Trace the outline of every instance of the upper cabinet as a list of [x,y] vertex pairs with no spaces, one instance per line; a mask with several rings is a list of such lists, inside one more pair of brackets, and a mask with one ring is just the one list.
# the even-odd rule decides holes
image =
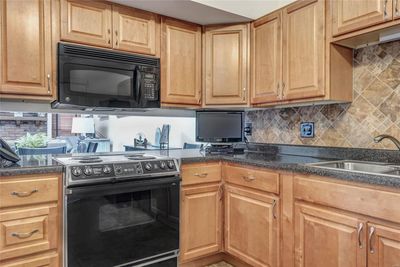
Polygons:
[[158,51],[160,39],[159,16],[153,13],[126,7],[113,5],[113,48],[138,53],[152,55],[158,54]]
[[0,94],[17,98],[28,96],[32,98],[51,97],[53,93],[52,78],[52,49],[51,16],[51,9],[52,1],[48,0],[40,0],[22,1],[8,0],[0,2],[1,22],[1,31],[0,54],[1,61]]
[[325,7],[325,0],[315,0],[313,1],[299,1],[285,9],[284,10],[283,66],[283,98],[287,100],[324,96],[325,90],[324,76],[325,62]]
[[169,18],[162,18],[161,53],[161,83],[162,103],[168,105],[174,105],[199,106],[201,103],[201,59],[201,26],[176,20]]
[[253,23],[251,29],[251,63],[252,69],[251,82],[251,103],[254,104],[270,102],[275,102],[281,98],[282,78],[282,31],[281,27],[282,21],[282,11],[277,12],[262,18]]
[[137,53],[152,55],[157,55],[159,51],[160,19],[158,15],[148,12],[132,8],[109,4],[105,2],[91,1],[61,0],[61,40],[70,41],[84,44],[112,48]]
[[61,0],[61,39],[63,40],[111,48],[112,46],[112,36],[111,32],[112,28],[112,5],[104,2],[90,1],[66,0]]
[[365,28],[374,25],[379,24],[392,19],[393,17],[393,4],[394,6],[394,10],[398,10],[398,0],[393,1],[391,0],[362,0],[364,1],[356,0],[336,0],[332,1],[332,30],[333,36],[337,36],[346,33]]
[[236,105],[243,106],[247,105],[248,101],[249,77],[249,65],[248,61],[249,55],[249,24],[240,24],[238,25],[205,27],[204,41],[204,45],[203,49],[205,60],[203,67],[204,73],[204,80],[203,93],[205,97],[205,106],[216,105],[227,105],[232,106]]

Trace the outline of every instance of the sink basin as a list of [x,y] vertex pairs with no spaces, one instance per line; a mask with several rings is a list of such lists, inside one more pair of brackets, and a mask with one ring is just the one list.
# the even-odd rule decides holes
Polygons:
[[370,174],[377,174],[391,176],[400,177],[400,166],[387,164],[388,163],[380,163],[360,161],[343,160],[341,161],[333,161],[327,162],[311,163],[306,165],[320,168],[340,170],[355,172]]

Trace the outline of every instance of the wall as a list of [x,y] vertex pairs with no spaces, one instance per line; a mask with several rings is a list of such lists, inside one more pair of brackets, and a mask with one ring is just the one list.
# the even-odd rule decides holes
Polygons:
[[155,117],[133,116],[123,117],[109,116],[108,125],[108,138],[110,138],[113,146],[113,151],[123,151],[124,149],[123,145],[134,145],[134,137],[135,139],[140,132],[154,145],[156,128],[160,127],[161,130],[163,124],[171,124],[170,135],[170,147],[182,147],[185,142],[190,143],[194,143],[195,137],[195,118],[168,117]]
[[[353,74],[354,99],[352,104],[340,104],[320,106],[300,107],[281,109],[271,109],[246,112],[246,120],[253,123],[253,135],[248,139],[253,142],[310,145],[347,147],[395,149],[394,145],[389,141],[385,140],[378,144],[373,143],[373,137],[384,133],[392,135],[400,140],[400,41],[372,46],[360,49],[354,51]],[[311,122],[315,122],[315,138],[309,139],[300,137],[299,131],[301,122]]]

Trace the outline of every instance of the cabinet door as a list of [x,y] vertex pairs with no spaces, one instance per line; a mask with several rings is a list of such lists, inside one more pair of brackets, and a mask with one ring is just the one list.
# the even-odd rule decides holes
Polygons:
[[168,18],[162,18],[162,37],[161,62],[162,72],[161,70],[162,102],[167,103],[183,105],[201,105],[201,27],[194,24],[186,23]]
[[369,239],[368,256],[368,267],[393,267],[400,266],[400,228],[395,229],[395,228],[373,224],[368,223],[368,228]]
[[311,0],[313,1],[300,0],[284,10],[284,38],[283,45],[283,98],[287,100],[309,98],[323,96],[325,91],[324,86],[325,61],[324,59],[325,37],[324,33],[325,21],[325,0]]
[[113,47],[117,49],[143,54],[154,55],[159,51],[160,37],[160,19],[158,15],[153,13],[136,9],[114,5],[113,8],[113,29],[114,33],[113,40]]
[[51,96],[52,92],[51,85],[52,50],[51,31],[51,0],[40,0],[22,1],[8,0],[0,2],[1,14],[1,41],[0,45],[1,71],[1,79],[0,94],[7,94],[41,96]]
[[[339,35],[381,23],[392,19],[392,0],[336,0],[332,2],[332,30],[334,37]],[[395,1],[395,8],[397,3]]]
[[295,204],[295,256],[296,262],[295,266],[302,267],[313,267],[317,266],[332,267],[344,266],[349,267],[366,267],[366,227],[365,223],[352,216],[340,214],[339,212],[303,204]]
[[61,40],[71,41],[84,44],[106,47],[112,47],[111,38],[112,22],[111,5],[104,2],[96,1],[63,0],[61,0]]
[[219,252],[221,249],[222,205],[222,198],[221,191],[222,185],[217,184],[215,185],[207,186],[187,187],[182,190],[181,211],[181,231],[180,235],[181,239],[180,247],[181,253],[181,261],[187,261],[191,259]]
[[32,257],[20,259],[2,264],[0,265],[3,267],[56,267],[60,266],[59,263],[59,258],[57,253],[46,253],[48,254],[38,255]]
[[278,237],[279,199],[265,194],[256,193],[256,192],[229,185],[230,186],[226,186],[225,201],[225,250],[230,254],[255,267],[273,267],[278,266],[278,249],[279,251]]
[[277,12],[262,18],[256,21],[252,24],[252,47],[251,51],[252,65],[252,76],[251,99],[251,104],[259,104],[277,101],[280,97],[280,89],[282,77],[282,38],[281,24],[282,12]]
[[393,19],[399,19],[400,17],[400,5],[399,0],[392,0],[393,2]]
[[205,32],[205,105],[243,105],[247,103],[248,99],[248,41],[249,24],[241,24],[240,25],[213,27],[206,27]]

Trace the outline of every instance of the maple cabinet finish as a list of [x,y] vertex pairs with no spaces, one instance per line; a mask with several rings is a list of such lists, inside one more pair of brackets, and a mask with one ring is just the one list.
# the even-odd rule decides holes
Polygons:
[[105,2],[97,1],[61,0],[61,40],[70,41],[85,44],[111,48],[113,46],[112,39],[112,5]]
[[113,26],[113,48],[130,52],[152,55],[158,54],[160,42],[160,19],[157,14],[123,6],[114,5],[112,6]]
[[222,244],[221,240],[222,236],[221,232],[222,224],[222,184],[212,184],[214,185],[202,186],[197,186],[187,187],[182,189],[181,206],[181,244],[180,248],[181,254],[181,261],[185,261],[207,255],[213,254],[221,251]]
[[372,223],[368,223],[368,267],[395,267],[400,265],[400,224],[398,228],[390,227]]
[[362,267],[366,266],[366,224],[355,216],[345,215],[338,212],[318,207],[315,207],[304,204],[296,204],[295,209],[295,257],[296,261],[295,266],[310,267],[318,266],[331,267],[343,266]]
[[201,26],[169,18],[162,18],[161,53],[161,83],[162,103],[195,106],[201,105],[201,91],[202,93],[201,68],[202,60],[201,55],[202,37]]
[[225,249],[227,253],[237,257],[252,266],[268,266],[272,267],[277,266],[279,245],[278,238],[278,226],[279,198],[259,193],[254,191],[242,189],[232,185],[227,185],[225,191]]
[[303,0],[294,3],[283,10],[283,85],[283,99],[287,100],[320,97],[325,95],[325,0],[319,0],[307,1]]
[[61,0],[61,39],[64,40],[84,44],[116,49],[131,52],[152,55],[158,54],[160,38],[159,26],[160,22],[157,14],[128,7],[125,7],[101,1]]
[[264,17],[252,23],[251,32],[251,103],[254,104],[273,102],[280,100],[282,96],[282,15],[282,11],[279,11]]
[[220,26],[210,26],[205,28],[203,53],[205,58],[204,67],[204,80],[203,93],[205,97],[204,105],[233,105],[245,106],[248,102],[249,80],[249,65],[248,61],[249,55],[249,24],[238,24],[240,25]]
[[183,186],[190,185],[198,185],[203,183],[220,182],[221,180],[221,162],[209,162],[211,163],[191,164],[186,164],[181,167],[182,183]]
[[0,266],[27,266],[31,267],[47,266],[51,267],[60,266],[62,250],[61,242],[62,242],[60,227],[61,227],[62,207],[62,195],[60,192],[62,185],[61,174],[41,174],[39,175],[28,175],[0,177]]
[[0,82],[0,97],[10,95],[38,97],[51,97],[53,93],[52,82],[52,53],[51,18],[51,10],[52,2],[49,0],[39,0],[23,1],[5,0],[0,2],[1,23],[0,52],[1,65]]
[[398,16],[398,12],[393,14],[392,7],[394,4],[394,10],[399,9],[398,0],[374,0],[365,0],[361,1],[357,0],[336,0],[332,2],[332,32],[333,36],[337,36],[346,33],[365,28],[391,20],[393,19],[393,15]]

